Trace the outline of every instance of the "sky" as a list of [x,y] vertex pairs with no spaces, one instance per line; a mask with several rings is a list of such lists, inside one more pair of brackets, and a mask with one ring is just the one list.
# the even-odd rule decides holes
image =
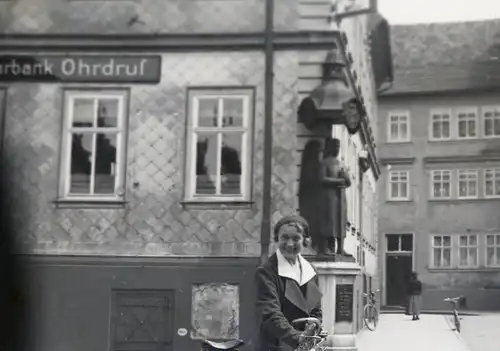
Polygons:
[[441,22],[473,21],[491,19],[500,19],[500,0],[378,0],[378,4],[379,12],[388,20],[390,24],[413,24],[418,23]]

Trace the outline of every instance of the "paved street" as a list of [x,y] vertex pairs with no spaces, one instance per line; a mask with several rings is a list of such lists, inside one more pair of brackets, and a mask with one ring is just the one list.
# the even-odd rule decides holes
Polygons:
[[461,336],[469,347],[471,351],[498,351],[500,338],[499,334],[500,328],[500,313],[485,313],[478,316],[463,316],[461,322],[462,328]]
[[373,332],[366,329],[360,332],[357,342],[359,351],[398,351],[402,350],[407,351],[471,351],[465,344],[463,340],[451,329],[443,315],[421,315],[421,321],[411,321],[411,317],[401,314],[382,314],[377,329]]

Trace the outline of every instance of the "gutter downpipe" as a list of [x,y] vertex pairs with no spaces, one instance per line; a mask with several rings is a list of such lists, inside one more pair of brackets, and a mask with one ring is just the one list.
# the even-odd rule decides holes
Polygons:
[[263,193],[263,198],[261,230],[261,249],[260,262],[263,263],[268,260],[271,234],[271,198],[272,170],[273,122],[273,94],[274,72],[273,68],[274,62],[274,47],[273,43],[274,35],[274,0],[266,0],[265,38],[265,113],[264,134]]

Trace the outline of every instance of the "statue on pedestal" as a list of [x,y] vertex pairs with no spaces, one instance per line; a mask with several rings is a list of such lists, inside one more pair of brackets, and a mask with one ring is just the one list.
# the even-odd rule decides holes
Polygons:
[[340,148],[340,140],[328,137],[325,141],[323,155],[323,159],[320,164],[319,171],[320,185],[323,191],[320,201],[320,205],[321,215],[319,215],[320,223],[318,227],[319,233],[317,252],[318,256],[338,255],[349,256],[344,250],[344,240],[347,228],[347,208],[346,189],[351,186],[351,180],[345,166],[338,159]]

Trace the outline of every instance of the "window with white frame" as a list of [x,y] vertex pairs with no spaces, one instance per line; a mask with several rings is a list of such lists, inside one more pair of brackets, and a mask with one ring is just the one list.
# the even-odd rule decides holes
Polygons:
[[458,267],[476,267],[478,264],[478,244],[477,235],[471,235],[459,235],[458,252]]
[[457,130],[458,132],[457,137],[462,139],[473,138],[477,138],[477,108],[471,107],[469,108],[458,108],[456,111],[456,116]]
[[64,113],[61,164],[60,198],[71,200],[117,200],[123,198],[124,194],[125,164],[125,139],[128,92],[124,90],[75,91],[69,90],[64,92]]
[[500,168],[490,168],[484,170],[484,189],[485,197],[500,197]]
[[391,171],[388,178],[389,182],[388,186],[389,190],[389,200],[409,200],[409,171]]
[[409,112],[401,112],[393,111],[389,112],[388,125],[388,142],[406,142],[410,140],[410,127]]
[[430,116],[431,120],[430,121],[430,140],[447,140],[451,138],[451,109],[433,109]]
[[483,131],[484,137],[500,137],[500,106],[487,106],[482,108],[483,124]]
[[189,91],[188,129],[186,153],[187,151],[187,172],[186,195],[187,200],[200,201],[249,201],[251,185],[252,136],[253,114],[252,106],[253,100],[253,89],[200,90],[194,89]]
[[451,197],[451,170],[433,170],[431,173],[431,197],[437,199],[441,199],[439,198],[445,199]]
[[491,267],[496,267],[500,266],[500,234],[490,234],[486,236],[486,266]]
[[463,198],[461,199],[470,198],[476,198],[478,195],[478,170],[458,170],[457,173],[458,198]]
[[432,260],[431,265],[435,268],[447,268],[451,267],[451,236],[447,235],[433,235],[431,241],[432,239]]

